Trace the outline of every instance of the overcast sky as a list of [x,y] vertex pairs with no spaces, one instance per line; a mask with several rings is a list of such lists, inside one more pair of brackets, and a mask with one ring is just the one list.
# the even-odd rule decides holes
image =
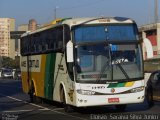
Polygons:
[[[10,18],[14,18],[16,19],[16,23],[17,25],[24,24],[28,23],[29,19],[35,18],[34,19],[40,24],[46,23],[51,21],[54,20],[55,9],[56,7],[57,18],[74,17],[85,17],[106,16],[115,16],[128,17],[133,19],[138,23],[136,24],[141,25],[146,24],[154,22],[154,0],[0,0],[0,18],[8,17]],[[158,0],[159,12],[159,21],[160,19],[160,0]]]

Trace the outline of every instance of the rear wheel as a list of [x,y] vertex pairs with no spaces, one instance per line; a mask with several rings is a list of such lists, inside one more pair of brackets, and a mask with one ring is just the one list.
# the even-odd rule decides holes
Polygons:
[[67,104],[66,101],[65,94],[63,89],[61,89],[61,99],[65,112],[69,113],[72,112],[73,112],[73,110],[72,106]]
[[122,105],[117,105],[115,106],[117,111],[121,112],[125,111],[125,110],[127,106],[128,105],[124,104]]
[[35,88],[33,82],[32,82],[29,94],[30,98],[30,102],[33,103],[42,103],[42,99],[41,98],[36,96],[35,92]]
[[147,88],[146,101],[149,108],[153,106],[154,105],[153,98],[153,94],[152,87],[149,87]]

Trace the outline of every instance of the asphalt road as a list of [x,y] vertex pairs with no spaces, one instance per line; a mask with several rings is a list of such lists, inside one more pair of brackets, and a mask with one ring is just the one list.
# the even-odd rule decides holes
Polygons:
[[95,119],[112,119],[110,120],[135,119],[140,120],[145,119],[160,120],[160,102],[155,102],[155,104],[152,108],[148,108],[145,102],[140,104],[138,104],[128,105],[126,111],[122,113],[115,110],[114,106],[95,107],[87,108],[82,108],[75,111],[71,113],[65,113],[64,110],[60,104],[54,102],[48,103],[49,102],[38,103],[34,104],[29,102],[29,96],[25,94],[22,92],[21,81],[19,80],[9,80],[5,79],[5,80],[1,79],[0,82],[0,119],[5,120],[57,120],[85,120],[90,119],[88,120]]

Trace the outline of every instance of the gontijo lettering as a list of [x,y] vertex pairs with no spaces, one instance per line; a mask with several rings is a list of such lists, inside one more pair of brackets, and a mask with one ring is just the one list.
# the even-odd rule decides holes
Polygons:
[[[39,68],[37,67],[41,66],[39,64],[39,60],[29,60],[29,67]],[[27,67],[27,61],[22,61],[21,63],[21,67]]]

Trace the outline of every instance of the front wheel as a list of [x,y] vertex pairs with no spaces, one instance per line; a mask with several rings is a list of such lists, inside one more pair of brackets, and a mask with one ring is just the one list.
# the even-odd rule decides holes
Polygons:
[[153,100],[153,96],[152,87],[148,87],[147,89],[146,100],[148,107],[151,108],[154,104]]
[[72,112],[73,112],[73,110],[72,106],[67,104],[66,101],[64,90],[62,88],[61,93],[61,99],[65,112],[69,113]]

